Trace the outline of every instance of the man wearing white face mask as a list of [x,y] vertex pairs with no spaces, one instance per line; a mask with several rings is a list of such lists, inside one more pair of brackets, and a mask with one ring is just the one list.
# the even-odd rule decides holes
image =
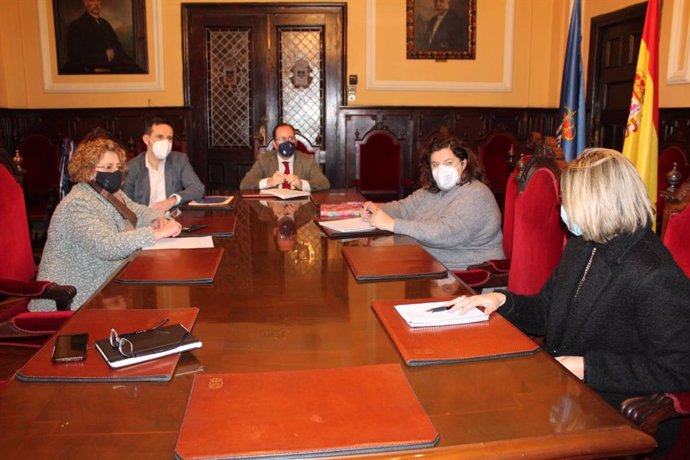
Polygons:
[[128,172],[123,189],[126,195],[136,202],[165,211],[182,203],[203,198],[205,188],[193,169],[186,154],[172,150],[172,145],[174,132],[171,124],[165,119],[155,118],[146,123],[143,140],[148,149],[128,162]]
[[484,173],[478,161],[472,152],[462,147],[456,138],[445,138],[431,143],[421,157],[420,178],[423,187],[405,199],[380,205],[370,202],[365,203],[363,218],[378,228],[410,236],[418,241],[433,256],[450,270],[463,270],[469,265],[482,262],[486,260],[503,258],[501,223],[500,211],[491,191],[485,184]]

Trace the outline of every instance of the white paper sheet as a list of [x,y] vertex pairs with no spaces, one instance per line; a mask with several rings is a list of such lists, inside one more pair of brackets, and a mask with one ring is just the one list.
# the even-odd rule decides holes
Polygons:
[[261,194],[273,196],[286,200],[300,197],[310,197],[310,192],[299,190],[295,190],[279,188],[272,188],[268,189],[261,190]]
[[407,323],[411,327],[445,326],[450,325],[465,324],[486,321],[489,319],[489,315],[478,309],[474,308],[463,315],[456,312],[450,314],[448,311],[434,312],[429,312],[430,309],[447,305],[447,301],[442,302],[437,302],[397,305],[395,307],[396,310]]
[[361,217],[356,217],[352,218],[326,221],[321,221],[318,223],[322,226],[338,232],[363,232],[375,230],[376,228],[369,223],[362,220]]

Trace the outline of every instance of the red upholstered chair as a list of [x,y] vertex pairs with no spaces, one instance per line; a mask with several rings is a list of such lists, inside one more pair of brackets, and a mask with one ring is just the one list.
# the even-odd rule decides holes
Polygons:
[[532,175],[525,189],[515,200],[513,244],[508,284],[508,289],[514,293],[527,295],[537,293],[546,281],[560,260],[567,238],[566,230],[560,219],[560,198],[559,181],[553,171],[547,168],[539,168]]
[[[558,167],[553,159],[540,156],[525,159],[525,164],[521,172],[516,168],[506,186],[506,195],[503,230],[503,245],[506,259],[489,261],[475,266],[471,266],[465,271],[453,271],[457,276],[472,287],[481,289],[487,287],[507,286],[510,291],[520,294],[532,294],[538,292],[559,261],[567,238],[566,230],[560,219],[560,195],[558,175]],[[484,280],[478,270],[487,273]]]
[[355,162],[355,176],[354,186],[368,199],[375,201],[388,201],[402,197],[404,193],[403,185],[408,182],[402,178],[402,144],[405,138],[398,138],[390,129],[383,125],[377,124],[360,139],[357,132],[355,136],[356,157]]
[[665,200],[662,192],[666,190],[669,186],[667,175],[673,168],[675,162],[677,164],[677,168],[682,176],[682,180],[686,180],[690,173],[690,165],[688,161],[688,157],[681,146],[677,145],[669,145],[662,150],[659,155],[658,162],[657,193],[656,213],[657,217],[657,228],[660,228],[661,223],[664,213]]
[[[296,130],[295,135],[297,142],[296,148],[300,152],[315,156],[315,160],[318,161],[319,159],[320,148],[314,144],[308,139],[298,130]],[[276,149],[275,143],[273,139],[269,140],[265,145],[261,145],[261,140],[259,136],[255,136],[253,140],[254,160],[262,153]]]
[[674,259],[683,270],[688,277],[690,277],[690,206],[688,206],[680,212],[670,214],[665,226],[663,237],[663,242],[671,253]]
[[509,177],[505,189],[505,197],[503,219],[503,229],[502,227],[503,238],[502,242],[505,259],[490,260],[483,263],[471,266],[466,270],[453,271],[464,283],[471,287],[480,289],[491,287],[503,287],[507,286],[511,257],[512,257],[515,203],[519,190],[519,186],[518,177],[521,171],[516,167]]
[[35,281],[36,267],[33,258],[28,225],[22,189],[8,169],[0,165],[0,242],[0,253],[4,254],[0,268],[0,344],[37,346],[36,338],[52,334],[73,312],[65,311],[38,313],[29,313],[27,308],[30,298],[49,298],[55,300],[59,309],[67,310],[76,292],[74,286],[61,286],[48,281]]
[[490,135],[483,144],[480,145],[478,149],[479,156],[483,166],[491,188],[498,202],[502,204],[507,182],[510,175],[511,169],[508,163],[508,153],[513,145],[518,144],[512,134],[505,132],[497,132]]
[[47,136],[39,133],[34,133],[24,137],[18,148],[23,160],[23,167],[26,171],[24,178],[24,185],[27,213],[32,235],[36,238],[43,238],[53,211],[58,201],[60,181],[60,156],[59,145]]

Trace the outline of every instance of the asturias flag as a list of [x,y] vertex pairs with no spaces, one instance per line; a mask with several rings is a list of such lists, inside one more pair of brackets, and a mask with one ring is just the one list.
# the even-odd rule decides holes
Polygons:
[[646,15],[635,75],[629,115],[626,128],[623,153],[636,167],[644,182],[652,204],[656,203],[658,156],[658,55],[659,33],[659,0],[649,0]]
[[557,139],[567,161],[574,159],[581,153],[585,146],[585,106],[584,83],[581,50],[581,14],[580,0],[575,0],[572,11],[562,79],[559,118],[561,122],[556,133]]

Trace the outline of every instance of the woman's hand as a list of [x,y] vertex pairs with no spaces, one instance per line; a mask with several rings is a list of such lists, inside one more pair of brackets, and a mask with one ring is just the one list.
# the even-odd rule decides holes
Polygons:
[[385,230],[389,231],[394,232],[395,223],[395,219],[388,215],[386,212],[379,208],[369,218],[370,224],[379,229]]
[[369,200],[362,205],[362,209],[361,216],[362,220],[369,222],[371,217],[379,208],[379,206]]
[[152,225],[151,225],[154,230],[158,230],[159,229],[167,222],[167,219],[163,217],[160,217],[153,221]]
[[366,202],[363,206],[362,219],[368,222],[376,228],[389,231],[394,232],[395,220],[382,210],[380,206],[372,202]]
[[[182,228],[181,224],[173,219],[166,220],[164,219],[158,219],[152,226],[154,235],[154,239],[157,241],[163,238],[172,237],[177,237],[180,233]],[[156,228],[156,224],[158,224],[158,228]]]
[[581,380],[584,380],[584,358],[581,356],[560,356],[555,358],[561,364],[573,374]]
[[448,303],[449,307],[451,305],[450,313],[457,312],[462,315],[466,313],[473,308],[478,307],[483,307],[484,312],[487,314],[491,314],[499,308],[506,302],[506,298],[505,294],[498,292],[490,292],[492,293],[470,296],[461,296]]

